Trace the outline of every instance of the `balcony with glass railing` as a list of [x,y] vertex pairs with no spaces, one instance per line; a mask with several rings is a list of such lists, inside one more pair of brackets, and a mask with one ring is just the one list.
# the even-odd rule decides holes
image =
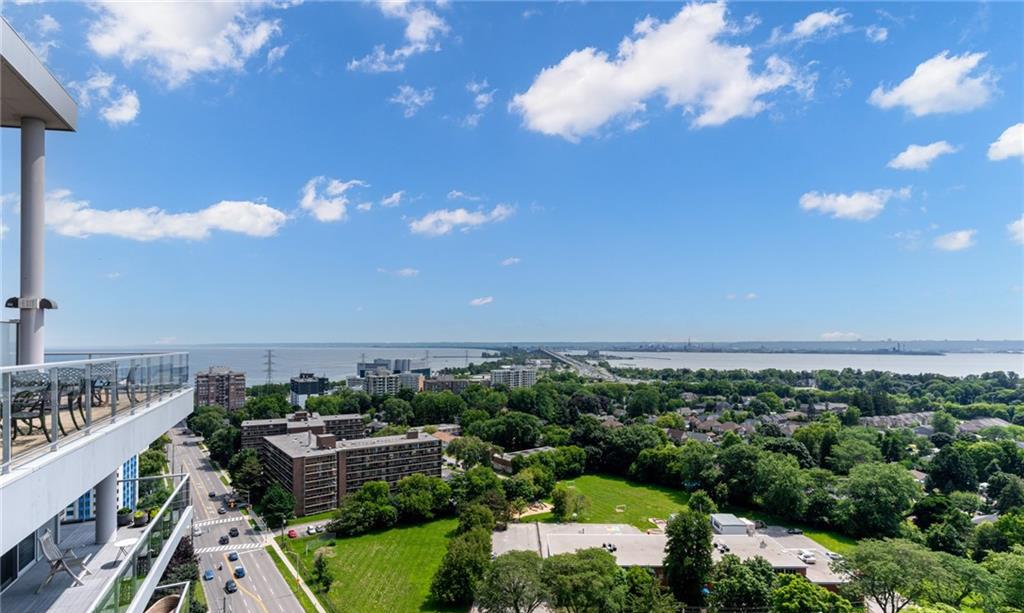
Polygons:
[[42,364],[0,367],[0,453],[0,474],[5,474],[24,463],[116,424],[120,420],[158,407],[162,401],[190,389],[188,353],[173,353],[112,356],[50,362]]
[[60,549],[82,560],[81,566],[73,566],[83,584],[77,586],[67,573],[59,573],[48,583],[44,585],[50,566],[44,558],[21,574],[15,582],[0,595],[0,609],[7,613],[26,613],[46,610],[52,613],[132,613],[145,611],[157,588],[160,580],[180,540],[189,536],[193,513],[188,474],[173,476],[179,480],[171,495],[143,527],[127,526],[118,528],[116,535],[110,542],[100,545],[91,542],[93,521],[63,526]]

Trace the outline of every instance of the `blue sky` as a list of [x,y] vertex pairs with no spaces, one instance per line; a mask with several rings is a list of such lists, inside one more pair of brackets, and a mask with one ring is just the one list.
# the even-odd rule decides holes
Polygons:
[[[913,339],[1022,339],[1024,148],[1024,8],[1019,4],[829,4],[455,3],[354,3],[162,5],[5,4],[5,15],[80,103],[78,133],[47,136],[47,292],[61,307],[47,317],[49,346],[282,341]],[[17,294],[18,132],[3,130],[3,295]]]

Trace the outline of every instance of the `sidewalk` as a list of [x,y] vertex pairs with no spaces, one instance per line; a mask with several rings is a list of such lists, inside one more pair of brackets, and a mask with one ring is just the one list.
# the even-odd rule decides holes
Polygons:
[[269,544],[276,552],[289,572],[313,604],[318,613],[327,613],[311,590],[308,587],[294,567],[288,557],[276,541],[272,536],[269,539]]

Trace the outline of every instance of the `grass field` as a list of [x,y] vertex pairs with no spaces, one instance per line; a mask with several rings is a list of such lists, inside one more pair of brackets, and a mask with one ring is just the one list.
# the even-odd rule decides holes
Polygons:
[[[644,530],[654,527],[647,518],[667,519],[670,514],[686,504],[688,497],[686,492],[661,486],[635,483],[620,477],[601,475],[585,475],[567,482],[590,499],[590,511],[584,520],[588,523],[627,523]],[[788,522],[759,511],[741,508],[729,508],[724,510],[752,520],[760,520],[771,525],[802,528],[807,536],[829,550],[844,554],[849,552],[857,542],[850,537],[805,525]],[[552,522],[553,518],[550,513],[526,517],[524,521]],[[616,509],[620,505],[626,505],[621,512]]]
[[[600,475],[585,475],[564,483],[573,486],[590,500],[590,509],[585,519],[587,523],[628,523],[642,530],[656,527],[647,518],[666,519],[686,504],[688,496],[684,491],[653,485],[638,484],[619,477]],[[523,518],[529,521],[553,521],[551,513]],[[621,512],[616,508],[625,505]]]
[[337,512],[336,508],[318,514],[308,515],[300,517],[295,517],[288,520],[285,524],[289,526],[331,520]]
[[289,554],[293,562],[299,558],[298,571],[308,580],[316,551],[322,551],[329,561],[335,580],[328,594],[318,598],[337,612],[381,613],[446,612],[459,610],[440,607],[429,599],[429,584],[445,552],[449,535],[457,525],[456,519],[444,519],[417,526],[401,527],[357,537],[336,539],[319,536],[282,540],[281,546],[294,554]]

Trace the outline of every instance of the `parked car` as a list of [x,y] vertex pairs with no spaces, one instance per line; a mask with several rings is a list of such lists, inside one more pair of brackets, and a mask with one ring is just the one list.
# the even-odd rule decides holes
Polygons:
[[311,525],[307,527],[306,532],[308,535],[312,535],[316,534],[317,531],[315,526]]
[[214,572],[212,569],[208,569],[204,572],[203,576],[203,580],[210,581],[214,579]]
[[235,567],[234,572],[234,576],[237,578],[241,578],[245,577],[246,572],[245,571],[244,566],[240,565]]
[[816,557],[812,551],[803,549],[799,551],[798,556],[799,559],[806,564],[816,564]]
[[227,545],[229,542],[229,537],[226,535],[222,535],[219,539],[218,541],[220,545]]
[[325,531],[326,527],[325,525],[321,525],[316,527],[316,531],[319,533],[323,533]]
[[296,530],[294,529],[290,529],[287,533],[288,538],[293,538],[291,539],[297,538],[298,534]]
[[228,593],[234,593],[239,589],[236,583],[233,579],[229,579],[225,584],[225,591]]
[[197,537],[202,535],[202,529],[199,527],[194,527],[192,531],[192,535],[193,537]]
[[844,559],[842,555],[834,552],[826,552],[826,556],[832,560],[838,561]]
[[237,527],[232,527],[229,531],[229,536],[232,537],[238,537],[239,535],[239,531]]
[[228,560],[231,561],[236,561],[240,558],[239,557],[238,553],[236,551],[232,551],[228,553]]
[[798,528],[790,528],[785,531],[789,534],[797,535],[802,534],[804,534],[802,530]]

